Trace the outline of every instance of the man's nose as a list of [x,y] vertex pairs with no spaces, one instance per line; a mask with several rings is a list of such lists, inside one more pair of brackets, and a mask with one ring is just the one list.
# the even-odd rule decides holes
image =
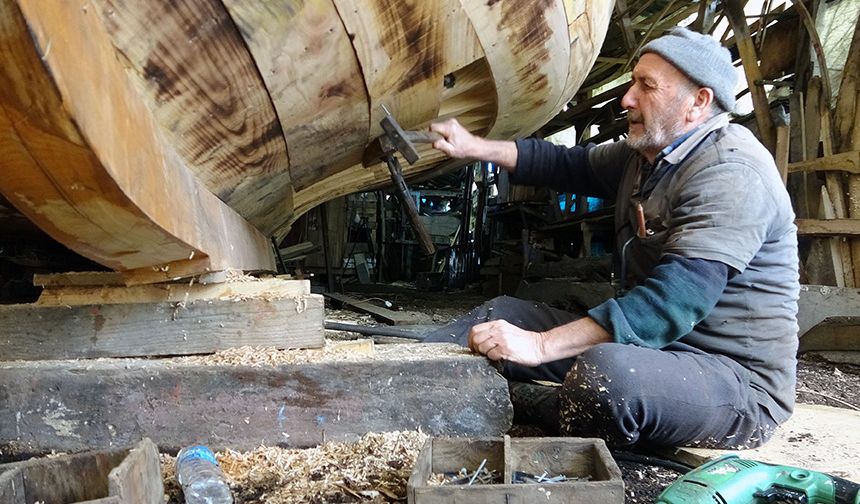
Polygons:
[[621,102],[622,107],[626,110],[635,107],[636,103],[634,88],[631,86],[626,92],[623,96]]

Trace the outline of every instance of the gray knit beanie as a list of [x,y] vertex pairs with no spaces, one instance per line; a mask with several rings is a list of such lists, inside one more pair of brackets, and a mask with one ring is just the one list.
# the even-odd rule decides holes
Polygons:
[[692,81],[700,86],[712,88],[715,100],[725,110],[731,112],[735,107],[735,98],[734,91],[737,81],[737,76],[729,51],[713,38],[678,26],[670,30],[664,35],[649,42],[642,49],[640,54],[654,53],[660,56],[677,68]]

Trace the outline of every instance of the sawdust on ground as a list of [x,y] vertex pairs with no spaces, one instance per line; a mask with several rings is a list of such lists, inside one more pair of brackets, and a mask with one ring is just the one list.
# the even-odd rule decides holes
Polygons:
[[[223,451],[215,454],[232,488],[236,504],[338,503],[349,502],[377,503],[405,501],[407,482],[418,454],[429,436],[418,431],[368,433],[353,443],[329,442],[315,448],[305,449],[287,449],[275,447],[262,447],[250,452]],[[161,464],[169,504],[181,504],[181,492],[175,476],[175,458],[162,453]]]

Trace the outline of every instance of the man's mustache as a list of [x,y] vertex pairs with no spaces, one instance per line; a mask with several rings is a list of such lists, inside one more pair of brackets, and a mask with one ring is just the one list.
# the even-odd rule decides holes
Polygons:
[[634,122],[638,123],[643,122],[642,114],[640,111],[636,110],[628,110],[628,117],[627,115],[628,122]]

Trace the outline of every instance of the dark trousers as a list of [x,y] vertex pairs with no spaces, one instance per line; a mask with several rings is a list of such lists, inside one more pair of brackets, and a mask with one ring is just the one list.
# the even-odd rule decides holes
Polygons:
[[[614,447],[630,447],[634,445],[670,446],[691,446],[732,449],[757,447],[768,439],[777,425],[766,409],[757,403],[752,393],[747,370],[727,357],[705,353],[680,341],[660,350],[614,343],[600,344],[573,358],[550,362],[533,368],[502,362],[502,372],[508,379],[516,381],[542,380],[562,383],[559,393],[560,432],[565,435],[602,438]],[[470,327],[489,320],[503,319],[525,330],[541,331],[562,325],[581,317],[540,303],[503,296],[490,300],[463,317],[429,335],[425,342],[453,342],[466,346]]]

